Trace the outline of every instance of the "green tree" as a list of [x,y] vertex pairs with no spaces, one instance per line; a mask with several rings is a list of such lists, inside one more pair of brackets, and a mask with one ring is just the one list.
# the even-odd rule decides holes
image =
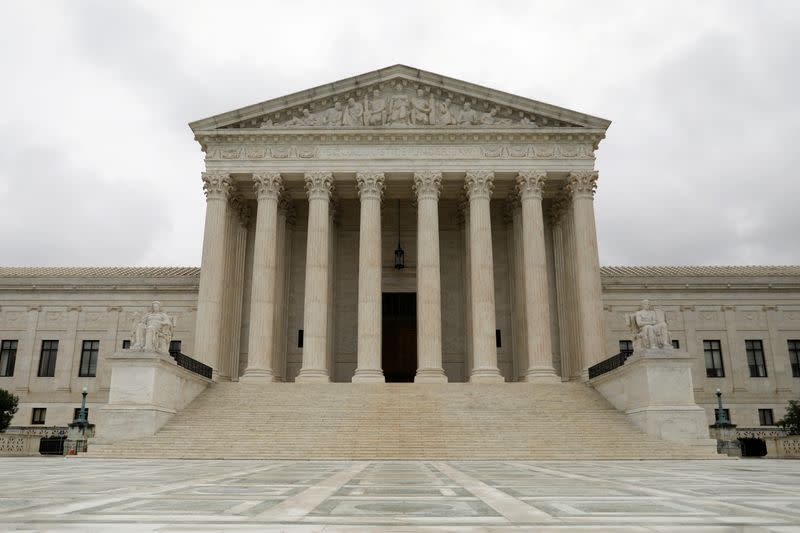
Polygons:
[[11,420],[18,409],[18,397],[1,388],[0,390],[0,432],[3,432],[10,424]]
[[800,401],[796,400],[790,400],[785,417],[776,423],[786,429],[787,429],[789,435],[800,435]]

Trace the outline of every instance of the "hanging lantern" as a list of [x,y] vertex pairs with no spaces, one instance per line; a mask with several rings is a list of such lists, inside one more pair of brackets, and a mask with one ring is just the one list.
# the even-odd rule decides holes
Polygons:
[[397,210],[398,214],[397,219],[397,223],[398,243],[397,248],[394,252],[395,263],[394,264],[394,268],[400,270],[404,268],[404,251],[401,245],[400,238],[400,202],[398,199],[397,206]]

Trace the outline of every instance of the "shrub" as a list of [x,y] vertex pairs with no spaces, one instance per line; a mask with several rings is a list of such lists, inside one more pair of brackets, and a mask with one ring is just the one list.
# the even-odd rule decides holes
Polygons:
[[3,389],[0,389],[0,432],[3,432],[9,426],[12,419],[18,408],[18,397]]
[[796,400],[790,400],[785,417],[777,422],[778,425],[783,427],[787,430],[789,435],[800,435],[800,401]]

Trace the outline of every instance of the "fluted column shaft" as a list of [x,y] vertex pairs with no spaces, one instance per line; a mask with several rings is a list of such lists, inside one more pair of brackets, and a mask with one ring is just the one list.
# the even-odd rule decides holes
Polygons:
[[542,191],[546,182],[546,172],[537,170],[520,172],[517,177],[517,185],[522,207],[523,249],[526,340],[528,366],[525,381],[559,381],[552,363],[549,299],[549,293],[542,207]]
[[514,357],[516,362],[516,371],[515,378],[518,382],[523,380],[528,367],[527,354],[527,338],[525,316],[525,288],[523,246],[522,215],[521,203],[516,188],[510,195],[508,200],[512,223],[512,234],[513,264],[511,269],[513,274],[513,292],[512,296]]
[[258,202],[254,246],[249,336],[248,365],[240,381],[245,382],[274,382],[273,360],[276,310],[277,220],[278,200],[283,188],[281,174],[276,172],[266,172],[253,175],[255,189]]
[[275,381],[285,381],[285,367],[286,327],[287,313],[282,311],[287,308],[287,274],[289,258],[287,251],[287,234],[289,230],[287,221],[290,215],[291,205],[291,198],[284,192],[278,202],[277,229],[277,243],[276,288],[276,307],[277,311],[275,319],[275,333],[273,341],[273,370]]
[[232,179],[226,174],[222,173],[204,172],[202,175],[204,191],[207,199],[197,311],[195,346],[196,359],[212,367],[216,373],[219,367],[222,310],[224,286],[225,260],[225,224]]
[[418,367],[414,381],[420,382],[446,383],[447,379],[442,367],[442,336],[441,291],[438,202],[441,189],[441,172],[415,172],[413,189],[417,200],[417,341]]
[[473,352],[474,362],[469,381],[478,382],[504,382],[497,366],[497,354],[495,336],[496,327],[490,203],[493,186],[494,173],[490,171],[469,171],[466,175],[465,189],[469,197],[470,213],[470,274]]
[[573,207],[575,267],[575,285],[577,293],[577,307],[580,320],[580,333],[582,353],[581,375],[588,379],[588,367],[604,359],[604,340],[602,294],[593,200],[596,187],[597,171],[576,171],[569,175],[567,187],[572,196]]
[[295,382],[330,382],[326,359],[327,347],[328,282],[330,262],[329,249],[329,241],[330,221],[329,217],[330,201],[333,183],[332,172],[310,172],[305,175],[306,192],[309,197],[304,305],[304,341],[302,367]]
[[382,335],[382,284],[381,243],[381,202],[384,186],[384,174],[377,172],[359,172],[356,177],[360,201],[359,267],[358,282],[357,367],[352,382],[385,382],[381,365]]
[[563,227],[564,203],[562,199],[556,199],[551,208],[550,215],[553,243],[555,277],[559,344],[561,359],[561,375],[564,382],[571,376],[572,366],[572,342],[568,330],[569,319],[568,314],[568,302],[566,273],[567,269]]

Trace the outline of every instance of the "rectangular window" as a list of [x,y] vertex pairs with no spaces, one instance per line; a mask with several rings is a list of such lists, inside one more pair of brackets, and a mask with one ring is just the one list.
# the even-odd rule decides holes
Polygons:
[[82,348],[79,372],[79,377],[95,377],[96,375],[97,364],[99,349],[99,340],[84,340],[82,344]]
[[671,342],[673,348],[676,349],[680,349],[680,345],[679,340],[675,339],[674,338]]
[[46,408],[33,408],[32,415],[31,424],[39,425],[43,425],[45,422]]
[[298,348],[303,348],[304,335],[304,331],[305,330],[302,329],[298,330],[298,345],[297,343]]
[[[73,419],[74,420],[78,420],[78,418],[80,414],[81,408],[77,407],[78,408],[74,408]],[[85,411],[86,419],[87,420],[88,420],[89,408],[87,407]]]
[[16,340],[3,340],[0,344],[0,377],[11,377],[14,373],[15,363],[18,341]]
[[169,351],[170,355],[178,354],[181,353],[182,344],[181,340],[171,340],[170,343],[169,347]]
[[633,342],[630,340],[619,340],[619,347],[620,353],[624,353],[629,355],[632,354],[633,350]]
[[788,349],[792,372],[792,377],[800,377],[800,340],[788,340]]
[[773,409],[758,409],[759,417],[759,421],[761,426],[774,426]]
[[502,346],[501,330],[497,329],[496,332],[496,347],[499,348]]
[[721,344],[719,340],[704,340],[703,345],[705,357],[706,371],[707,377],[724,377],[725,375],[721,350]]
[[43,340],[40,355],[40,363],[38,371],[38,377],[53,377],[55,374],[56,360],[59,340]]
[[[730,416],[730,413],[728,408],[723,408],[723,412],[728,423],[732,423]],[[719,417],[719,409],[714,409],[715,422],[715,424]]]
[[130,349],[131,341],[129,340],[123,340],[122,343],[122,349]]
[[750,372],[750,377],[767,377],[767,372],[766,368],[763,348],[763,344],[761,340],[745,340],[747,359]]

